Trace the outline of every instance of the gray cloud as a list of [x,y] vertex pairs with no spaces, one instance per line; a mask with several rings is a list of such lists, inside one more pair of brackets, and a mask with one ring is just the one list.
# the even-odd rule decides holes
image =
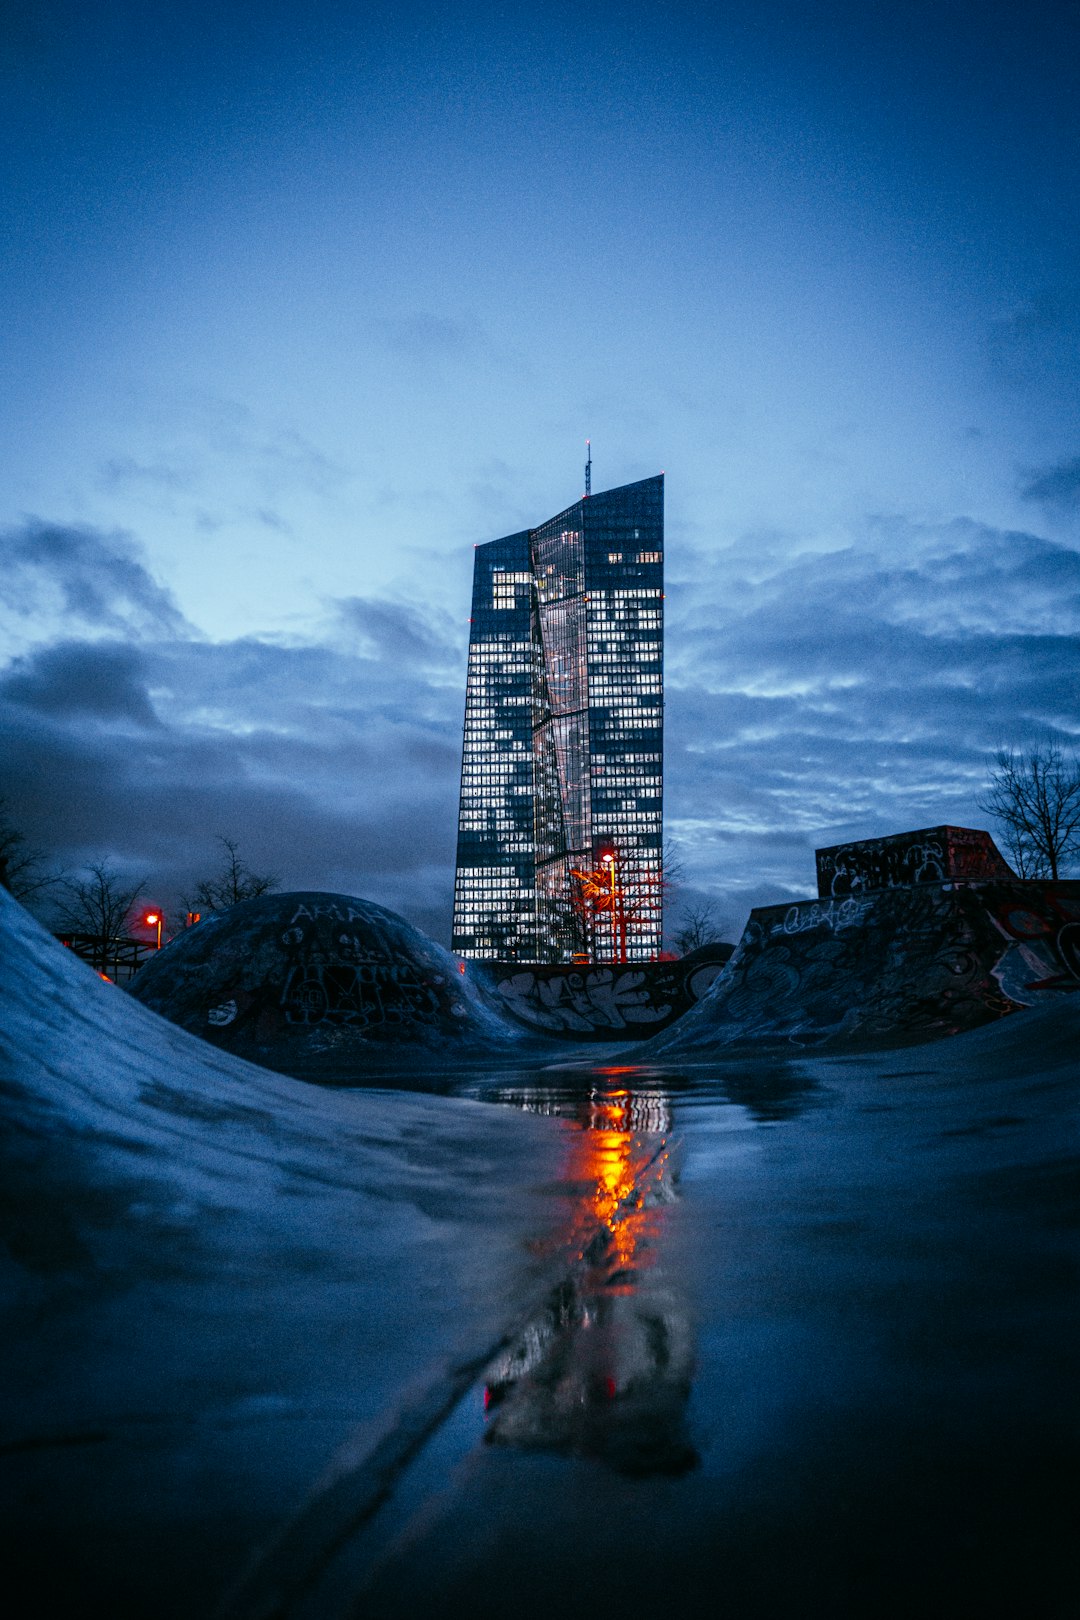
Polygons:
[[1023,497],[1053,509],[1070,512],[1080,509],[1080,456],[1050,465],[1031,474],[1020,489]]
[[107,459],[102,465],[101,473],[103,485],[111,489],[131,485],[159,488],[174,493],[188,492],[196,481],[192,469],[179,467],[163,460],[143,462],[129,455]]
[[1068,744],[1080,734],[1080,555],[1031,534],[995,530],[966,520],[932,527],[898,519],[871,524],[857,541],[827,552],[791,556],[789,543],[753,537],[719,554],[700,553],[669,588],[666,809],[687,850],[691,880],[749,904],[813,887],[813,845],[951,820],[986,823],[975,801],[985,779],[988,756],[1001,741],[1057,734]]
[[[950,821],[985,824],[975,802],[996,745],[1050,733],[1070,745],[1080,734],[1080,555],[1029,533],[1000,531],[966,520],[934,526],[890,518],[831,550],[798,553],[790,538],[754,534],[723,551],[684,548],[669,584],[666,813],[686,862],[685,894],[714,896],[737,924],[749,905],[812,892],[814,845]],[[181,893],[214,859],[217,834],[236,836],[254,867],[279,872],[285,885],[343,889],[389,904],[443,940],[448,936],[465,672],[465,630],[438,606],[349,597],[334,603],[326,637],[295,644],[253,637],[215,644],[182,635],[138,636],[130,627],[107,640],[66,637],[0,670],[1,785],[31,837],[70,866],[109,855],[162,886],[155,898]],[[129,618],[134,585],[121,573]]]
[[1027,299],[1003,318],[992,323],[989,329],[988,356],[993,370],[1013,387],[1039,390],[1044,407],[1049,395],[1061,394],[1063,398],[1074,392],[1077,369],[1080,364],[1080,292],[1075,285],[1045,290]]
[[137,634],[179,634],[189,629],[170,592],[154,580],[139,559],[136,546],[129,536],[119,533],[104,533],[88,526],[64,525],[29,518],[23,525],[0,532],[0,551],[5,565],[0,570],[0,601],[23,618],[58,611],[87,627]]
[[159,723],[146,689],[143,654],[128,644],[64,642],[14,661],[9,672],[0,677],[0,697],[14,706],[42,715],[95,717],[107,721],[125,721],[150,729]]
[[409,605],[371,598],[351,597],[340,599],[335,605],[343,630],[360,637],[360,648],[367,657],[392,660],[396,666],[401,661],[411,668],[452,670],[461,665],[465,655],[465,637],[457,631],[449,616],[430,609],[425,611]]
[[[452,886],[464,660],[440,634],[440,620],[396,603],[345,603],[344,623],[366,632],[343,637],[343,646],[275,644],[252,637],[218,644],[176,637],[151,644],[66,640],[15,661],[0,673],[0,725],[6,738],[0,781],[18,822],[70,869],[107,856],[126,870],[151,873],[156,899],[170,905],[215,863],[217,834],[236,836],[253,867],[278,873],[286,886],[327,888],[362,894],[404,912],[430,933],[447,939]],[[455,655],[462,668],[450,679]]]

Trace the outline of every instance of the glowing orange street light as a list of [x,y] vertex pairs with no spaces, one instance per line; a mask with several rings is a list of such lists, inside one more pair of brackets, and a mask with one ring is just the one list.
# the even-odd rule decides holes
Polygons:
[[161,911],[148,911],[145,915],[143,920],[146,925],[151,926],[156,926],[156,948],[160,951],[162,943],[162,937],[163,915]]

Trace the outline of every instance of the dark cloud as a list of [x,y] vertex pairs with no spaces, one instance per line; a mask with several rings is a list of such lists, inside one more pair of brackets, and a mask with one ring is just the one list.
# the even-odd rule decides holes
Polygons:
[[[666,813],[686,863],[683,896],[713,898],[737,926],[750,905],[813,892],[815,846],[947,821],[986,824],[976,804],[995,747],[1050,733],[1071,746],[1080,730],[1080,554],[1034,535],[962,521],[934,526],[892,518],[829,550],[795,552],[790,538],[755,534],[722,551],[680,548],[681,566],[669,582]],[[34,843],[51,847],[68,867],[108,856],[160,886],[159,899],[181,894],[214,864],[218,834],[235,836],[253,867],[277,872],[285,885],[338,889],[378,899],[445,941],[449,929],[465,667],[465,628],[441,610],[408,602],[352,598],[336,602],[326,637],[289,643],[254,637],[212,643],[188,636],[63,638],[0,670],[1,786]]]
[[266,527],[274,531],[295,538],[295,531],[292,525],[279,513],[269,508],[261,507],[256,510],[255,515],[258,521]]
[[989,356],[994,370],[1011,385],[1023,388],[1038,387],[1043,396],[1042,403],[1045,408],[1046,396],[1074,394],[1077,370],[1080,365],[1080,290],[1075,286],[1062,286],[1043,291],[1027,299],[1004,317],[992,323],[989,332]]
[[1073,329],[1080,326],[1080,296],[1075,289],[1055,288],[1044,290],[1031,296],[1006,315],[993,323],[993,330],[1004,338],[1021,339]]
[[1022,486],[1021,493],[1025,498],[1046,506],[1068,512],[1080,510],[1080,456],[1050,465],[1032,474]]
[[216,863],[216,836],[235,836],[253,868],[277,873],[286,887],[318,887],[365,895],[405,913],[433,935],[447,939],[452,887],[464,661],[452,672],[453,650],[418,612],[393,604],[351,602],[346,606],[369,627],[370,635],[344,636],[345,646],[282,645],[251,638],[222,643],[178,639],[138,645],[67,640],[18,659],[0,675],[0,725],[7,741],[0,765],[0,792],[7,795],[17,820],[70,869],[105,857],[138,874],[150,872],[156,899],[171,905]]
[[79,623],[105,631],[176,635],[189,629],[170,592],[155,581],[139,559],[135,543],[125,534],[102,532],[88,526],[62,525],[29,518],[23,525],[0,532],[0,552],[4,565],[0,572],[0,602],[24,618],[58,612]]
[[[192,491],[199,490],[205,504],[217,505],[222,487],[232,487],[239,477],[248,487],[247,506],[275,516],[282,493],[301,491],[321,497],[336,495],[353,477],[352,469],[305,434],[235,398],[222,394],[197,391],[173,402],[169,432],[187,446],[179,469]],[[175,457],[152,465],[173,466]],[[206,514],[214,521],[222,520],[214,514]],[[124,458],[117,464],[122,468],[128,464]]]
[[396,665],[403,661],[408,668],[449,669],[461,665],[465,650],[465,637],[457,632],[449,616],[399,603],[369,598],[352,597],[339,600],[335,605],[346,632],[358,634],[360,650],[370,658],[391,660]]
[[95,717],[104,721],[127,721],[140,727],[155,728],[159,723],[147,692],[144,655],[128,644],[90,643],[61,643],[14,661],[9,672],[0,677],[0,697],[14,706],[44,715]]
[[693,882],[749,903],[812,890],[814,845],[950,820],[986,824],[977,802],[992,751],[1001,741],[1050,734],[1071,742],[1080,732],[1080,554],[1034,535],[992,529],[966,520],[934,527],[893,520],[871,524],[856,544],[792,557],[789,542],[755,536],[721,553],[701,553],[669,588],[666,807],[672,829],[686,848]]

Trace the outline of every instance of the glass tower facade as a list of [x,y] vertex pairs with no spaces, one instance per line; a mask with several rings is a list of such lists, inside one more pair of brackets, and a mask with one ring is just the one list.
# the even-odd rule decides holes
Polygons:
[[659,955],[662,929],[663,574],[663,475],[587,497],[538,528],[477,546],[473,586],[452,945],[461,956],[510,962],[647,961]]

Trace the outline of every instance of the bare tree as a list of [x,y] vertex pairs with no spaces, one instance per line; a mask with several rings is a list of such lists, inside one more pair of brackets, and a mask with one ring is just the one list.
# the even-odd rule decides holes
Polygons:
[[23,903],[52,889],[61,881],[59,875],[49,867],[46,852],[30,844],[11,816],[6,799],[0,798],[0,885]]
[[997,752],[987,792],[979,798],[979,806],[997,818],[1004,830],[1003,840],[1020,877],[1057,879],[1070,858],[1080,851],[1080,762],[1075,755],[1066,756],[1055,743],[1047,743],[1020,750],[1004,747]]
[[224,854],[221,866],[215,874],[196,883],[192,896],[184,899],[184,908],[190,912],[222,912],[242,901],[258,897],[276,888],[280,880],[273,874],[260,875],[252,872],[240,855],[238,841],[220,835],[217,841],[223,846]]
[[664,838],[662,857],[664,887],[666,892],[674,890],[685,880],[685,862],[683,856],[682,846],[678,840],[672,836]]
[[146,885],[145,878],[133,884],[124,881],[119,874],[105,863],[88,865],[86,879],[66,879],[62,882],[56,921],[60,930],[92,936],[104,949],[127,937],[133,910]]
[[720,942],[727,927],[714,904],[709,901],[685,907],[681,915],[681,925],[672,938],[676,948],[684,956],[704,945]]

